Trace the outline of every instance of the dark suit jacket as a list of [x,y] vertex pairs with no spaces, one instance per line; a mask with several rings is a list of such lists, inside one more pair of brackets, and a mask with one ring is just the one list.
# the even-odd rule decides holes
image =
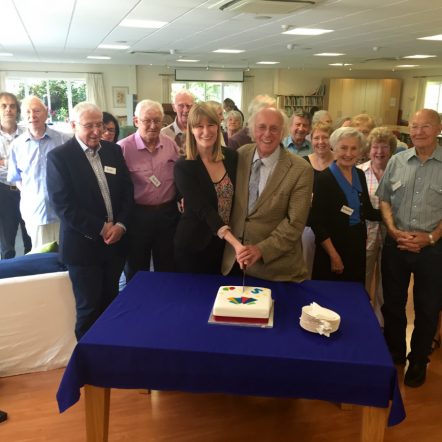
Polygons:
[[[306,161],[281,147],[279,158],[274,170],[262,192],[259,196],[251,213],[247,213],[250,174],[252,161],[257,144],[249,144],[240,148],[238,152],[238,166],[236,190],[231,222],[232,232],[244,245],[250,244],[257,245],[261,251],[263,257],[247,270],[247,275],[274,281],[301,281],[306,278],[307,272],[302,253],[301,236],[305,226],[310,207],[313,179],[313,169]],[[236,260],[235,251],[230,245],[226,245],[224,252],[222,267],[222,274],[229,274]]]
[[[47,156],[47,186],[50,199],[61,222],[60,237],[60,256],[62,261],[67,264],[84,265],[96,264],[101,262],[106,253],[113,252],[124,254],[124,238],[115,244],[109,246],[105,244],[100,234],[107,217],[106,209],[95,174],[84,152],[75,137],[63,144],[52,150]],[[115,173],[105,173],[110,193],[114,222],[120,222],[127,226],[133,203],[133,188],[129,173],[119,146],[102,140],[99,154],[103,167],[108,166],[114,169]]]
[[252,143],[252,140],[250,136],[248,127],[244,127],[235,134],[230,138],[228,140],[228,144],[227,146],[231,149],[237,150],[238,149],[242,146],[246,144]]
[[[178,224],[175,236],[175,245],[177,249],[186,250],[190,252],[198,252],[205,249],[219,229],[224,223],[218,213],[218,201],[215,189],[211,179],[201,159],[199,158],[195,160],[188,160],[181,158],[176,162],[174,171],[175,181],[178,193],[184,198],[184,211]],[[223,148],[225,159],[223,160],[225,168],[234,186],[235,182],[237,163],[237,152]]]

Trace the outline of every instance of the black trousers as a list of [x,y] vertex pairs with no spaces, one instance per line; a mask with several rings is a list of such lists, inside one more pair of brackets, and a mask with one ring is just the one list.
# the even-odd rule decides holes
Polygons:
[[7,259],[14,258],[16,254],[15,247],[15,241],[19,224],[20,226],[25,252],[26,253],[32,248],[31,240],[28,234],[27,234],[24,222],[21,217],[19,206],[20,204],[20,192],[10,186],[0,182],[0,247],[1,259]]
[[171,272],[175,271],[174,258],[174,247],[173,243],[175,232],[179,217],[179,214],[175,200],[170,203],[157,208],[150,208],[143,206],[135,205],[127,233],[128,247],[127,260],[125,268],[126,279],[129,281],[134,275],[139,270],[149,271],[151,258],[152,258],[155,271]]
[[428,356],[431,351],[431,344],[437,328],[439,313],[442,307],[442,240],[438,241],[435,246],[427,246],[417,253],[402,251],[397,248],[397,244],[392,238],[387,237],[383,248],[381,269],[384,298],[384,303],[381,309],[384,317],[384,335],[391,354],[398,358],[406,358],[406,328],[407,324],[406,309],[409,282],[412,272],[414,276],[413,298],[415,314],[414,327],[411,340],[411,351],[408,357],[409,361],[424,363],[428,361]]

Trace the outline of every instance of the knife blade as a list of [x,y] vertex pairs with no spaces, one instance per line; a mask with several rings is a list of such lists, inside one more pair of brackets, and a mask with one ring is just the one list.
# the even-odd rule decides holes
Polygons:
[[246,266],[244,265],[243,269],[243,273],[242,288],[242,294],[244,294],[245,279],[246,273]]

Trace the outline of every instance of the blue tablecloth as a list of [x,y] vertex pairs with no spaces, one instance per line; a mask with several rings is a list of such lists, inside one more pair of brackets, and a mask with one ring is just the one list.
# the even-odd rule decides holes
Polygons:
[[[247,278],[247,285],[270,287],[275,304],[274,328],[268,329],[207,324],[218,288],[222,285],[241,285],[240,278],[202,275],[139,272],[77,345],[64,374],[57,396],[60,411],[64,411],[79,400],[81,387],[86,384],[102,387],[213,392],[262,396],[307,398],[380,407],[387,407],[392,400],[389,425],[397,424],[404,419],[405,414],[397,380],[397,374],[380,329],[363,286],[358,283],[343,283],[320,281],[306,281],[302,283],[277,283]],[[314,301],[341,314],[341,328],[329,338],[305,331],[298,325],[302,307]]]

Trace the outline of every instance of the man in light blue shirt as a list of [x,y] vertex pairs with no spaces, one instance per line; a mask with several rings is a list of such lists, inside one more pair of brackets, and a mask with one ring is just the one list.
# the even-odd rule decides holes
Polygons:
[[22,103],[22,114],[27,123],[27,130],[14,140],[10,154],[7,180],[17,184],[21,191],[20,211],[25,222],[27,231],[31,238],[33,249],[37,248],[46,243],[58,241],[59,231],[59,221],[49,201],[46,183],[46,157],[49,151],[67,141],[71,137],[46,127],[46,122],[48,114],[47,108],[39,98],[34,96],[27,96]]
[[289,151],[293,153],[302,157],[309,155],[312,151],[312,147],[310,142],[306,138],[310,131],[310,115],[306,112],[301,111],[295,112],[292,116],[290,126],[290,135],[284,139],[283,143],[285,148]]
[[437,137],[442,129],[440,117],[436,111],[428,109],[422,109],[415,114],[410,123],[410,133],[414,147],[393,156],[389,162],[376,193],[380,200],[380,208],[388,232],[382,254],[382,279],[384,295],[384,304],[382,308],[384,319],[384,335],[395,364],[405,364],[406,350],[406,309],[408,289],[412,272],[414,276],[413,298],[415,315],[414,328],[411,340],[411,350],[407,357],[409,365],[404,378],[405,386],[418,387],[424,383],[426,378],[426,368],[433,338],[437,329],[439,314],[442,304],[442,149],[437,143]]

